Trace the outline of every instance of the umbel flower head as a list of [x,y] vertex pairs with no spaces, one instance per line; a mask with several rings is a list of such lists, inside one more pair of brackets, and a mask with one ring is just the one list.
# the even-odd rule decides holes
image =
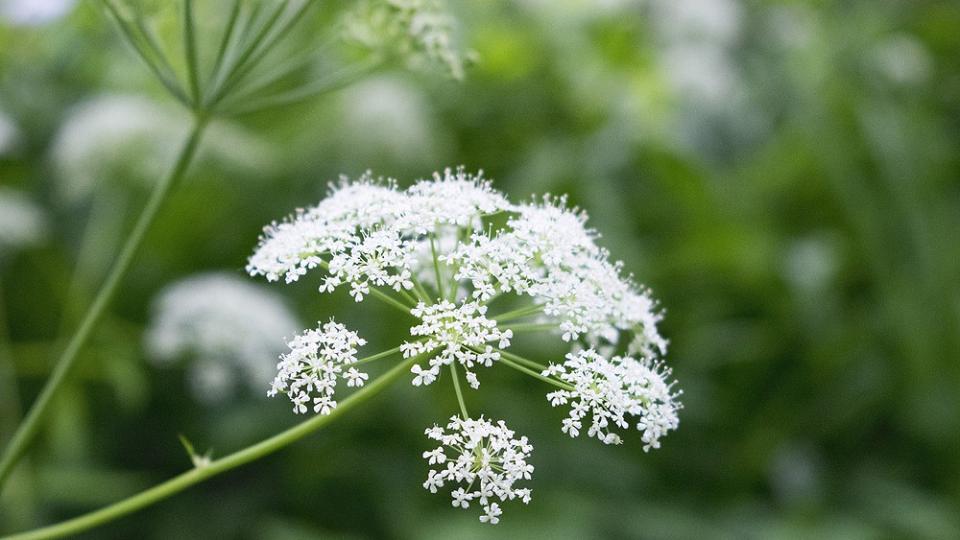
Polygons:
[[453,416],[445,429],[436,425],[424,431],[427,437],[440,443],[436,449],[422,453],[430,465],[436,465],[438,469],[431,469],[423,486],[434,494],[447,483],[457,483],[466,485],[451,491],[452,506],[467,509],[474,500],[483,508],[484,513],[479,521],[497,524],[502,512],[496,500],[505,501],[517,498],[527,505],[531,499],[531,490],[527,488],[513,488],[518,480],[530,480],[534,467],[526,462],[533,448],[525,437],[514,439],[514,431],[508,429],[503,421],[493,423],[482,417],[476,420]]
[[[526,462],[533,448],[523,436],[519,439],[502,423],[469,416],[460,378],[476,391],[481,385],[476,372],[502,365],[551,385],[546,397],[550,405],[570,407],[560,430],[574,438],[582,432],[607,444],[623,443],[623,431],[635,426],[644,449],[659,448],[661,438],[678,427],[679,394],[662,359],[668,345],[656,328],[662,317],[647,289],[638,286],[597,242],[599,235],[587,226],[587,213],[567,206],[565,198],[547,196],[519,204],[510,201],[479,173],[471,174],[462,169],[446,169],[403,190],[393,179],[376,179],[368,173],[355,181],[341,179],[318,205],[267,227],[247,265],[249,274],[293,283],[315,272],[318,289],[325,294],[344,289],[358,303],[374,298],[402,311],[409,323],[409,338],[392,349],[358,359],[364,340],[333,320],[292,340],[290,353],[283,356],[270,395],[286,394],[294,404],[294,412],[327,414],[337,405],[333,397],[339,380],[358,387],[368,378],[357,365],[393,358],[411,365],[411,384],[419,387],[450,379],[457,395],[461,415],[452,419],[445,430],[435,426],[426,432],[442,446],[425,454],[431,464],[446,467],[431,472],[424,486],[432,492],[452,481],[466,484],[452,493],[454,506],[465,508],[475,501],[483,508],[482,522],[498,523],[503,501],[531,499],[529,489],[513,489],[514,481],[528,479],[534,468]],[[516,334],[542,333],[569,344],[571,353],[546,365],[509,350]]]

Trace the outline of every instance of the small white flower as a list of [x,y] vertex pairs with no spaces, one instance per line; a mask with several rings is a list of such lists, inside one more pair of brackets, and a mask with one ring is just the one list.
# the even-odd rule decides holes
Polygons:
[[369,378],[369,374],[358,371],[355,367],[349,368],[344,376],[346,378],[348,387],[362,387]]
[[411,367],[411,372],[415,374],[412,384],[415,386],[428,385],[432,383],[437,377],[439,373],[439,369],[435,366],[425,370],[418,364],[416,364]]
[[343,325],[332,320],[315,329],[307,330],[294,338],[289,344],[290,351],[282,356],[277,366],[278,372],[268,393],[271,397],[281,393],[287,394],[294,405],[293,410],[298,414],[307,412],[307,403],[312,400],[314,413],[329,414],[338,404],[333,398],[338,377],[347,381],[348,386],[362,386],[368,375],[348,366],[356,362],[357,349],[367,342]]
[[484,515],[480,516],[479,520],[484,523],[495,524],[499,523],[499,517],[502,513],[502,511],[497,503],[492,503],[484,507]]
[[453,507],[467,508],[474,499],[483,507],[484,513],[479,519],[483,523],[497,524],[502,511],[497,501],[501,502],[518,498],[527,504],[530,499],[530,489],[513,487],[517,481],[531,479],[534,467],[527,462],[533,449],[526,437],[514,438],[515,434],[502,420],[496,423],[483,419],[464,419],[453,416],[445,429],[435,426],[424,431],[429,438],[440,442],[441,446],[422,455],[431,464],[446,464],[444,468],[429,471],[424,487],[434,493],[447,482],[458,483],[464,485],[450,492]]

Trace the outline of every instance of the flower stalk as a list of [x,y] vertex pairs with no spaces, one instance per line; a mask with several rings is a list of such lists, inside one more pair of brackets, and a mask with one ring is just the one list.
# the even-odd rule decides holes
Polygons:
[[167,175],[157,182],[145,207],[124,244],[107,277],[55,365],[54,369],[38,397],[17,429],[0,458],[0,488],[37,434],[54,398],[67,379],[77,360],[79,352],[89,339],[95,327],[103,316],[107,307],[115,296],[121,282],[126,275],[146,235],[171,191],[182,179],[195,155],[208,121],[206,117],[197,115],[189,134],[180,151],[174,165]]
[[345,399],[328,414],[314,416],[278,434],[219,459],[213,460],[201,467],[196,467],[160,484],[104,508],[60,523],[7,537],[2,540],[40,540],[58,538],[79,533],[115,520],[144,508],[150,506],[203,481],[271,454],[317,431],[384,390],[395,380],[408,371],[410,367],[419,358],[411,358],[401,362]]

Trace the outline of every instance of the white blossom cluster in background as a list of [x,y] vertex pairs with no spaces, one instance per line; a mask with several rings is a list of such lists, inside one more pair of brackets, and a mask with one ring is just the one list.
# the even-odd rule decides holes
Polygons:
[[[287,394],[296,413],[328,413],[337,405],[333,397],[338,379],[357,387],[368,378],[352,364],[391,358],[409,363],[414,387],[430,385],[441,379],[441,371],[448,367],[462,413],[446,429],[428,429],[428,435],[460,453],[458,458],[443,457],[441,448],[430,453],[431,464],[446,464],[446,469],[432,472],[425,486],[433,491],[451,480],[468,484],[453,494],[454,506],[465,507],[477,499],[484,512],[482,521],[496,524],[502,511],[499,504],[514,497],[529,501],[529,491],[510,491],[514,480],[529,477],[529,444],[498,423],[470,418],[459,382],[461,376],[473,390],[480,387],[475,368],[504,365],[553,386],[546,399],[554,406],[569,406],[569,414],[560,429],[573,438],[583,432],[609,445],[623,442],[622,430],[636,427],[645,450],[659,447],[661,438],[678,427],[679,394],[662,359],[668,344],[656,328],[662,317],[647,289],[638,286],[597,242],[598,234],[587,226],[587,213],[568,206],[565,198],[548,196],[519,204],[512,203],[479,173],[471,174],[462,169],[447,169],[402,190],[393,179],[374,179],[369,173],[354,182],[342,179],[316,207],[299,210],[287,220],[267,226],[246,268],[251,275],[291,283],[314,271],[320,292],[343,290],[359,303],[372,298],[405,312],[410,336],[397,347],[357,360],[357,349],[365,343],[357,334],[332,321],[293,339],[290,353],[282,357],[271,395]],[[544,365],[508,350],[518,333],[543,333],[570,344],[571,352],[561,361]]]
[[455,79],[463,79],[467,55],[459,49],[454,37],[455,19],[449,10],[445,0],[362,0],[356,4],[345,21],[345,32],[348,39],[375,50],[388,51],[397,54],[415,68],[423,68],[432,64],[441,65]]
[[166,287],[154,301],[152,317],[144,340],[149,357],[157,366],[169,366],[185,358],[191,391],[198,400],[208,403],[222,401],[235,392],[237,386],[247,386],[261,395],[261,389],[268,384],[276,371],[276,361],[271,361],[284,349],[284,338],[297,334],[301,325],[279,296],[230,273],[213,272],[189,277]]
[[[76,203],[88,197],[101,183],[131,181],[146,184],[163,175],[183,143],[189,131],[191,119],[186,111],[135,95],[112,94],[93,97],[74,106],[67,115],[53,141],[50,156],[57,176],[59,196],[69,203]],[[270,149],[263,141],[233,123],[218,121],[210,126],[211,132],[201,148],[200,159],[216,160],[243,169],[257,169],[269,163]]]
[[445,428],[435,425],[425,431],[427,437],[440,443],[437,448],[423,453],[423,458],[438,468],[430,470],[423,487],[434,493],[447,484],[462,484],[451,493],[453,507],[468,508],[474,500],[484,509],[479,521],[494,524],[498,523],[502,512],[496,500],[503,501],[519,499],[526,504],[531,501],[531,490],[527,488],[515,488],[514,484],[521,480],[530,480],[534,469],[527,461],[533,449],[526,437],[514,438],[515,434],[501,421],[494,423],[482,417],[478,419],[464,419],[454,415]]
[[70,13],[76,4],[76,0],[0,0],[0,21],[13,26],[39,26],[51,23]]
[[12,188],[0,187],[0,259],[6,254],[36,244],[42,240],[46,234],[48,225],[45,213],[23,193]]

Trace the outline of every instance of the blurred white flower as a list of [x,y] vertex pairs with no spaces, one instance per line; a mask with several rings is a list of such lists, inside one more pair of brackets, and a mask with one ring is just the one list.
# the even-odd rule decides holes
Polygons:
[[431,122],[429,102],[416,86],[399,77],[386,75],[365,80],[342,91],[340,110],[341,118],[335,138],[340,143],[339,154],[346,155],[357,161],[383,160],[390,163],[418,165],[429,161],[436,153],[443,139],[435,134],[439,128]]
[[915,86],[927,82],[931,76],[934,68],[933,60],[928,50],[917,38],[908,34],[896,34],[876,44],[868,56],[877,72],[893,83],[906,86]]
[[681,135],[681,144],[702,148],[710,142],[700,140],[705,129],[717,118],[725,119],[725,123],[738,132],[754,132],[760,120],[748,101],[747,89],[732,52],[740,36],[743,16],[740,5],[736,0],[656,0],[653,4],[653,23],[658,37],[660,61],[663,71],[677,98],[677,114],[680,125],[673,129]]
[[260,393],[273,377],[276,357],[284,347],[283,336],[293,336],[301,326],[279,296],[229,273],[206,273],[186,278],[171,285],[162,291],[154,302],[153,313],[145,338],[149,358],[159,366],[165,366],[187,357],[190,383],[197,398],[208,403],[227,398],[241,382]]
[[803,49],[816,42],[818,37],[817,32],[820,25],[816,19],[817,13],[806,4],[784,4],[770,6],[767,11],[766,20],[770,37],[787,49]]
[[652,0],[652,7],[658,29],[669,41],[709,41],[725,44],[731,43],[738,37],[743,16],[738,0]]
[[0,187],[0,256],[13,251],[36,244],[45,237],[48,225],[46,216],[43,211],[24,194],[11,188],[5,187]]
[[0,0],[0,19],[12,26],[36,26],[50,23],[68,14],[74,7],[76,0]]
[[835,275],[839,265],[837,250],[835,246],[828,237],[818,236],[810,236],[793,242],[788,248],[784,262],[783,270],[786,280],[802,295],[815,295],[828,286]]
[[[188,111],[133,95],[105,95],[90,99],[75,106],[63,122],[52,144],[51,156],[58,178],[60,195],[69,203],[85,199],[101,182],[153,184],[166,172],[189,132],[191,120]],[[204,139],[198,159],[214,159],[234,167],[256,169],[269,163],[270,149],[264,142],[233,124],[215,121]]]
[[387,55],[401,56],[412,68],[423,68],[433,64],[440,64],[453,78],[463,79],[466,59],[470,55],[460,50],[454,37],[455,19],[448,9],[445,0],[360,0],[346,17],[344,26],[346,38]]
[[678,44],[668,47],[663,54],[663,60],[668,77],[677,92],[689,102],[705,105],[714,110],[730,106],[737,98],[737,93],[741,91],[741,84],[734,64],[723,49],[712,44],[695,44]]
[[439,442],[440,446],[422,454],[430,465],[437,465],[437,469],[431,469],[423,486],[434,494],[448,482],[464,485],[451,492],[452,506],[467,509],[474,500],[482,507],[481,523],[497,524],[502,511],[498,503],[519,498],[525,505],[531,501],[531,490],[527,488],[514,488],[517,481],[531,479],[534,467],[527,462],[533,449],[525,436],[515,440],[515,433],[501,421],[494,423],[482,417],[478,420],[453,416],[445,428],[435,425],[424,432],[431,439]]
[[768,482],[773,493],[782,505],[786,506],[807,504],[816,500],[821,500],[824,483],[824,473],[819,453],[816,447],[806,442],[786,442],[775,449],[768,464]]

